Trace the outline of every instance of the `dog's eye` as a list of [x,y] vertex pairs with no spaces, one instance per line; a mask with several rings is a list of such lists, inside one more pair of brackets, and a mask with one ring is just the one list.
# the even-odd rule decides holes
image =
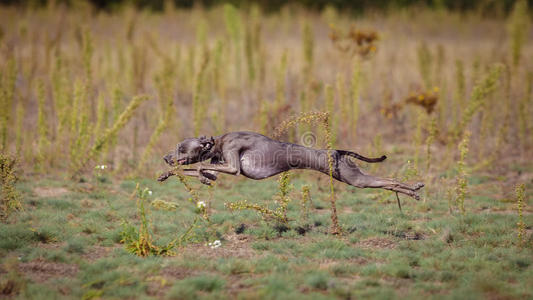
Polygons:
[[181,145],[178,149],[179,153],[186,153],[186,149],[182,146]]

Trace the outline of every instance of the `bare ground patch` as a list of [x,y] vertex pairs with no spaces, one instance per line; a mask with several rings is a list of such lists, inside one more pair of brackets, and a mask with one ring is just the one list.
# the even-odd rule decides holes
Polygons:
[[82,256],[85,259],[89,261],[94,261],[104,257],[107,257],[113,250],[121,247],[123,245],[117,245],[112,247],[94,246],[87,250],[85,252]]
[[24,263],[20,263],[18,266],[19,271],[32,280],[32,281],[41,283],[55,277],[71,277],[76,275],[79,269],[77,265],[71,264],[52,262],[46,261],[41,259],[37,259],[30,262]]
[[39,197],[55,197],[63,195],[69,192],[69,190],[65,188],[61,187],[37,187],[32,191]]
[[396,242],[390,239],[384,238],[368,238],[370,239],[363,240],[356,243],[356,247],[357,246],[361,248],[369,248],[388,249],[392,249],[396,248]]
[[225,240],[222,241],[222,246],[216,249],[212,249],[208,246],[203,244],[191,244],[184,248],[180,255],[191,256],[201,256],[207,258],[233,257],[238,258],[249,258],[255,256],[256,252],[251,248],[250,243],[252,240],[251,236],[240,234],[242,235],[233,234],[225,236]]

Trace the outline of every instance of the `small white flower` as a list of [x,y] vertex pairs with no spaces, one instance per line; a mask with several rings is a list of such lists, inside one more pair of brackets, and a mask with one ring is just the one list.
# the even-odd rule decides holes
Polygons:
[[206,207],[206,203],[204,201],[200,201],[198,202],[197,203],[197,208],[201,209]]
[[216,240],[213,242],[208,243],[208,245],[211,249],[215,249],[221,246],[221,242],[220,240]]
[[150,196],[152,195],[152,191],[150,189],[148,192],[149,197]]

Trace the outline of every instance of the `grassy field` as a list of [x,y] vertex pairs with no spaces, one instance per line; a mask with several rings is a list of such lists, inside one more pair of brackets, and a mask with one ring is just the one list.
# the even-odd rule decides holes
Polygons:
[[[512,13],[486,17],[479,12],[462,13],[416,7],[355,17],[329,7],[320,13],[291,5],[268,15],[256,6],[238,9],[230,5],[182,10],[168,6],[160,13],[124,6],[110,12],[96,11],[83,1],[73,1],[69,8],[52,3],[42,8],[0,7],[0,183],[0,299],[117,298],[217,299],[394,298],[533,299],[533,55],[532,30],[526,1],[517,1]],[[191,179],[185,182],[174,177],[161,184],[154,179],[167,168],[161,158],[183,138],[202,135],[213,136],[229,131],[250,130],[274,137],[278,125],[291,116],[313,111],[327,113],[333,149],[350,149],[367,156],[388,155],[388,160],[379,164],[358,163],[366,172],[407,182],[424,181],[421,201],[401,197],[402,212],[393,193],[383,190],[357,189],[335,181],[334,188],[341,235],[331,235],[329,176],[310,171],[291,171],[285,188],[275,178],[257,181],[221,174],[213,188]],[[320,120],[291,126],[279,139],[324,149],[329,139]],[[265,218],[255,210],[231,210],[232,204],[242,201],[285,214],[288,220]]]
[[[471,189],[475,196],[469,199],[467,216],[449,214],[448,202],[443,195],[419,203],[412,200],[403,201],[403,214],[399,212],[393,195],[384,197],[375,192],[348,187],[338,194],[339,221],[346,232],[341,236],[327,235],[330,222],[326,190],[321,192],[315,184],[310,191],[312,202],[307,220],[301,213],[298,191],[301,185],[314,179],[301,175],[293,180],[293,200],[289,206],[288,215],[293,221],[289,230],[267,224],[254,212],[228,212],[223,203],[247,198],[272,206],[272,197],[278,187],[274,179],[258,182],[224,177],[224,187],[216,187],[209,205],[211,225],[198,224],[193,238],[172,257],[138,257],[128,252],[120,243],[123,221],[135,223],[139,221],[135,200],[130,198],[137,182],[129,180],[112,183],[107,176],[88,183],[72,183],[51,179],[23,182],[19,187],[23,193],[25,211],[18,214],[16,222],[2,225],[0,235],[3,292],[26,298],[143,298],[150,297],[175,299],[200,298],[254,298],[293,299],[298,296],[321,299],[333,297],[342,298],[461,298],[522,299],[532,297],[531,285],[533,276],[531,249],[517,247],[516,214],[514,200],[494,196],[502,193],[494,183],[502,179],[483,176],[471,178]],[[141,185],[151,190],[150,202],[157,199],[177,203],[177,210],[170,211],[148,207],[156,243],[162,245],[179,236],[189,227],[196,213],[196,205],[187,201],[188,195],[176,179],[163,185],[142,179]],[[213,229],[223,245],[214,249],[205,244],[213,241]],[[524,222],[532,224],[533,216],[529,209]],[[530,164],[525,170],[533,171]]]

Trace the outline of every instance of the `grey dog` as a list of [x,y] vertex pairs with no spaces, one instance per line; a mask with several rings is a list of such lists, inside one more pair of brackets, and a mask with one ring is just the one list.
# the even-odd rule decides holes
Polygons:
[[[201,163],[194,169],[184,169],[183,174],[199,178],[202,183],[207,184],[217,179],[217,172],[235,175],[241,174],[248,178],[258,180],[270,177],[291,169],[312,169],[329,175],[330,169],[328,158],[328,149],[315,149],[295,144],[277,141],[255,132],[231,132],[220,136],[208,138],[204,137],[196,138],[188,138],[177,145],[176,149],[164,156],[164,160],[169,166],[193,164],[211,159],[210,164]],[[385,161],[386,155],[379,158],[368,158],[351,151],[339,150],[331,150],[332,162],[332,176],[340,181],[359,188],[381,188],[404,194],[419,200],[418,190],[425,186],[422,182],[410,185],[390,179],[380,178],[363,173],[349,157],[372,163]],[[159,176],[158,181],[163,181],[175,174],[172,170]]]

